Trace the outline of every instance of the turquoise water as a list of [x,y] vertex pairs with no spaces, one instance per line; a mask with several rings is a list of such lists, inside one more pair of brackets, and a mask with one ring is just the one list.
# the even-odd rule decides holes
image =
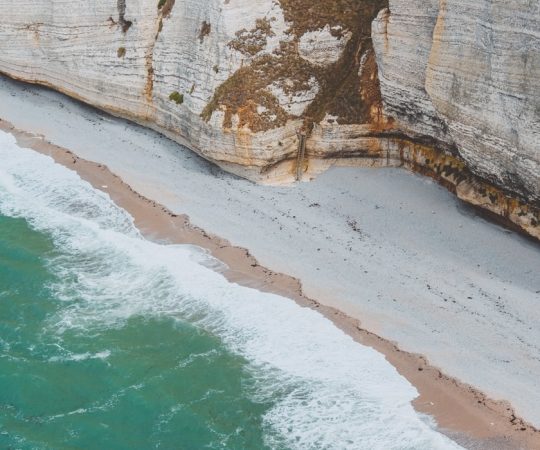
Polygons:
[[91,333],[72,331],[58,335],[53,328],[59,310],[71,306],[58,300],[49,286],[59,282],[47,260],[58,256],[51,238],[32,230],[24,220],[0,216],[0,350],[0,448],[144,448],[264,448],[261,418],[269,404],[250,400],[248,393],[254,383],[245,369],[243,359],[228,352],[216,337],[187,324],[167,318],[132,317],[120,328],[96,330]]
[[432,419],[417,414],[410,404],[418,392],[378,353],[353,341],[324,317],[285,298],[230,283],[219,273],[222,265],[197,247],[153,243],[141,237],[129,214],[72,172],[42,155],[18,147],[11,136],[0,132],[0,448],[41,449],[386,449],[453,449],[459,447],[435,429]]

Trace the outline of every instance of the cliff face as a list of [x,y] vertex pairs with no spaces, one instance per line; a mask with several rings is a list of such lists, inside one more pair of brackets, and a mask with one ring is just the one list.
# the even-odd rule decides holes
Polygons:
[[389,9],[381,12],[374,24],[374,39],[380,70],[380,78],[386,112],[398,120],[397,126],[408,133],[431,136],[455,149],[474,173],[495,184],[536,202],[540,199],[540,81],[540,3],[526,0],[481,0],[473,2],[438,0],[417,1],[391,0]]
[[[465,178],[453,184],[459,197],[518,223],[538,238],[538,206],[540,202],[540,33],[540,3],[526,0],[481,0],[473,2],[454,0],[390,0],[389,8],[380,12],[373,25],[373,39],[379,66],[379,74],[385,113],[396,119],[395,126],[416,140],[428,135],[433,138],[432,147],[446,150],[463,162]],[[529,207],[518,207],[515,198],[511,202],[506,194],[520,199]]]
[[[327,136],[331,140],[342,138],[337,123],[362,123],[371,121],[372,104],[380,101],[375,61],[370,37],[372,21],[382,6],[380,0],[336,0],[329,3],[304,0],[98,0],[76,3],[60,0],[0,0],[0,71],[18,79],[45,84],[107,111],[139,121],[168,135],[229,170],[256,180],[289,178],[298,148],[297,130],[306,123],[323,122],[335,125],[335,134]],[[363,97],[358,74],[362,63]],[[291,160],[282,167],[274,164]]]
[[[480,0],[473,3],[460,0],[332,0],[315,2],[306,0],[101,0],[78,2],[63,0],[0,0],[0,72],[22,80],[47,85],[109,112],[137,121],[164,133],[226,169],[258,181],[290,180],[303,172],[313,174],[336,162],[363,165],[404,165],[436,178],[464,199],[503,216],[538,237],[540,194],[540,47],[538,2],[523,0]],[[305,139],[306,158],[297,157]]]

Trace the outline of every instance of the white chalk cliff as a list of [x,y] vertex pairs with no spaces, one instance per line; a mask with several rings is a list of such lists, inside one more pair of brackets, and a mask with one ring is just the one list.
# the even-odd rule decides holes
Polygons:
[[[507,219],[531,234],[540,237],[540,3],[526,0],[423,0],[322,0],[91,0],[77,3],[65,0],[0,0],[0,72],[14,78],[46,85],[116,115],[122,116],[156,129],[230,171],[255,180],[272,182],[293,179],[297,173],[314,174],[332,163],[372,165],[403,165],[436,178],[462,198]],[[300,129],[306,136],[306,158],[298,158]]]
[[397,119],[396,127],[408,133],[430,136],[456,149],[471,171],[496,185],[536,202],[540,199],[540,3],[523,0],[480,0],[473,2],[454,0],[390,0],[389,8],[380,12],[374,24],[373,38],[376,50],[385,113]]

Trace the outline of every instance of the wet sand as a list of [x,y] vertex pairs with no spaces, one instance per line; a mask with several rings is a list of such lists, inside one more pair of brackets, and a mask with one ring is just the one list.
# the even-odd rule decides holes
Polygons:
[[260,265],[248,250],[231,245],[228,241],[210,234],[191,224],[187,216],[174,214],[162,205],[137,193],[104,165],[84,160],[68,150],[57,146],[40,137],[14,128],[10,123],[0,120],[0,129],[15,135],[19,145],[51,156],[59,163],[73,170],[96,188],[108,193],[112,199],[134,217],[136,225],[148,239],[163,242],[197,245],[208,250],[213,256],[225,263],[229,268],[223,273],[229,280],[243,285],[278,294],[292,299],[301,305],[317,310],[358,342],[372,347],[383,354],[390,363],[417,388],[419,395],[413,404],[418,411],[433,416],[443,432],[467,448],[490,449],[540,449],[540,432],[516,416],[510,404],[490,399],[480,391],[441,372],[437,367],[431,366],[425,357],[400,350],[397,345],[362,328],[359,320],[303,294],[301,284],[296,278],[272,271]]

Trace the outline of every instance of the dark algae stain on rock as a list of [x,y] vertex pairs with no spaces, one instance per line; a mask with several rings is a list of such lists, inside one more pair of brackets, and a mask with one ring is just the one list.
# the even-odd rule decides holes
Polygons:
[[[251,30],[241,29],[228,45],[247,57],[244,65],[219,87],[202,113],[202,117],[208,121],[215,110],[222,109],[225,114],[223,128],[232,128],[232,117],[238,113],[240,126],[246,126],[254,132],[264,131],[283,126],[288,120],[300,117],[285,110],[272,92],[272,87],[277,88],[289,97],[300,96],[311,88],[313,81],[319,88],[313,100],[301,116],[308,130],[328,114],[335,116],[339,124],[356,124],[377,122],[381,109],[381,96],[374,53],[371,38],[371,23],[379,11],[388,5],[387,0],[336,0],[329,2],[313,2],[305,0],[279,0],[288,29],[278,48],[269,53],[264,52],[268,37],[273,36],[272,23],[276,18],[270,17],[258,19]],[[326,29],[337,39],[347,40],[338,61],[325,65],[315,64],[302,57],[299,51],[300,39],[307,33]]]
[[126,0],[117,0],[118,19],[118,23],[122,29],[123,33],[126,33],[132,25],[132,21],[126,20],[125,16],[126,8]]
[[158,10],[160,10],[162,17],[166,17],[165,18],[169,16],[172,10],[175,3],[175,0],[159,0],[158,5]]
[[205,37],[207,37],[210,33],[212,28],[210,23],[206,21],[203,21],[199,32],[199,40],[201,44],[204,42]]

